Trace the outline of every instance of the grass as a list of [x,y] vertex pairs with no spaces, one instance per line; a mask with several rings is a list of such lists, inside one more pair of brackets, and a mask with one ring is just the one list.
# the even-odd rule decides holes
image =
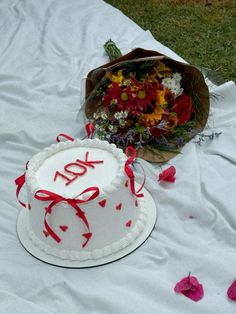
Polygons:
[[121,11],[145,30],[150,30],[153,35],[157,40],[177,53],[190,63],[196,66],[200,66],[212,70],[221,81],[236,80],[236,4],[235,0],[201,0],[197,1],[189,0],[150,0],[146,1],[140,0],[106,0],[106,2],[112,5]]

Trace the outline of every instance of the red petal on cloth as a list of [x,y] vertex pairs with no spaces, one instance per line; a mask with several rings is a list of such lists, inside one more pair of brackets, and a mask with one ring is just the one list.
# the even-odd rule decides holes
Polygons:
[[68,228],[68,226],[66,225],[60,225],[59,228],[64,232],[66,232]]
[[100,206],[104,208],[106,204],[106,199],[105,199],[99,202],[99,204]]
[[131,227],[132,221],[130,219],[127,223],[126,221],[126,227]]
[[116,210],[121,210],[122,207],[122,203],[120,203],[116,206]]
[[138,207],[138,202],[139,201],[135,200],[135,206]]
[[202,284],[199,283],[197,278],[195,276],[191,276],[189,275],[188,277],[184,277],[182,280],[177,283],[174,289],[175,292],[177,293],[181,293],[192,300],[196,302],[202,299],[204,294],[204,292]]
[[125,187],[128,187],[128,180],[126,180],[125,185]]
[[228,297],[232,300],[236,302],[236,281],[235,279],[229,288],[228,287],[227,293]]
[[158,181],[162,181],[174,183],[175,182],[175,178],[176,170],[174,166],[170,166],[170,167],[163,171],[159,174],[159,178]]

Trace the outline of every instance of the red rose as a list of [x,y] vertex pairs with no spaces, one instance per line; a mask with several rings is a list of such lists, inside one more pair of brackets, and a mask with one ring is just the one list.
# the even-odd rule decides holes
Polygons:
[[178,124],[183,124],[187,122],[191,119],[191,115],[193,111],[193,107],[191,97],[185,94],[182,94],[175,99],[173,108],[174,112],[176,112],[178,120]]

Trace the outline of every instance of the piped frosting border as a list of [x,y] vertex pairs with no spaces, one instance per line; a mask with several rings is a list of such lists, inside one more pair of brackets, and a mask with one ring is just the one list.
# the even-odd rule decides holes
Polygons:
[[109,256],[125,248],[135,241],[136,238],[141,234],[145,227],[148,218],[147,213],[147,209],[144,204],[143,200],[140,200],[139,204],[140,208],[140,214],[137,221],[135,225],[129,233],[124,237],[123,237],[118,241],[112,243],[108,245],[101,249],[95,249],[91,251],[80,251],[80,252],[73,250],[61,250],[50,246],[42,241],[38,238],[36,236],[32,230],[30,226],[29,221],[27,226],[29,238],[32,243],[47,254],[61,259],[73,261],[81,261],[94,260]]

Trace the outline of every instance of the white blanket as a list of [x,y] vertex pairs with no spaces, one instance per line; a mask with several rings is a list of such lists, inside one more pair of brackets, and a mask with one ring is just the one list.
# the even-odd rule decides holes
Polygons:
[[[236,313],[236,304],[228,299],[226,293],[229,286],[235,278],[236,252],[236,88],[232,81],[217,87],[209,83],[211,92],[218,96],[211,99],[211,109],[208,124],[203,133],[222,132],[220,136],[212,140],[206,139],[200,147],[194,140],[185,146],[181,154],[164,166],[175,165],[177,172],[175,184],[160,184],[157,179],[160,168],[142,160],[147,177],[147,186],[157,203],[158,219],[155,228],[148,240],[137,250],[121,260],[104,266],[88,269],[65,269],[46,264],[34,258],[23,249],[16,235],[16,219],[21,208],[16,199],[14,179],[24,171],[24,165],[33,155],[54,142],[57,135],[62,132],[79,138],[83,124],[75,118],[83,102],[85,76],[90,70],[108,61],[102,45],[110,38],[117,43],[123,54],[137,47],[156,50],[178,60],[183,60],[169,49],[154,39],[149,31],[144,31],[119,11],[100,0],[50,0],[44,1],[22,0],[0,1],[0,196],[0,314],[91,314],[127,314],[220,313]],[[198,278],[203,285],[205,294],[203,299],[197,303],[173,291],[175,283],[190,273]]]

